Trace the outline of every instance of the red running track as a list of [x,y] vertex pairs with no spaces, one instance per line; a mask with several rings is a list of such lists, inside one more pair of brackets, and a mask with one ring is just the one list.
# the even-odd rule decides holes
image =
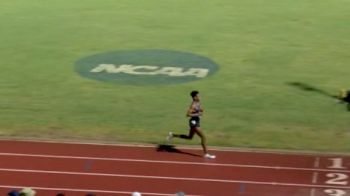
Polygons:
[[129,195],[134,191],[138,191],[145,195],[173,195],[180,190],[188,195],[223,196],[350,196],[349,178],[350,172],[350,156],[344,155],[297,154],[291,153],[235,151],[231,150],[212,150],[217,157],[213,160],[203,159],[201,149],[176,148],[171,146],[133,146],[43,142],[19,141],[0,141],[0,195],[4,195],[11,190],[26,187],[31,187],[37,191],[37,195],[50,196],[62,192],[70,196],[82,196],[88,193],[93,193],[99,196],[124,195]]

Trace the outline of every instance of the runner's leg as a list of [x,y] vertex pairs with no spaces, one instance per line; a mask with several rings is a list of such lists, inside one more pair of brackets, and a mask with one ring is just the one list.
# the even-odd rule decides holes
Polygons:
[[196,134],[201,138],[201,144],[205,155],[206,154],[207,154],[206,139],[205,135],[203,134],[200,128],[201,127],[194,127],[193,129]]
[[178,137],[179,138],[191,140],[196,132],[195,128],[190,128],[189,133],[188,135],[182,134],[173,134],[174,137]]

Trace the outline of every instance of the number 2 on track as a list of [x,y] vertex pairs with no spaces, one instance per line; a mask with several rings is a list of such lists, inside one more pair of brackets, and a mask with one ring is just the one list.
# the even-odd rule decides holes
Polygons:
[[339,185],[347,185],[348,183],[347,179],[348,179],[349,176],[345,174],[341,173],[329,173],[326,175],[328,178],[332,178],[327,181],[326,180],[326,184]]

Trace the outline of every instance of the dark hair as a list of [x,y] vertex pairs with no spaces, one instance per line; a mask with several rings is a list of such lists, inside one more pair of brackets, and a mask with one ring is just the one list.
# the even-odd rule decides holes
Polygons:
[[190,94],[193,99],[196,95],[197,97],[197,95],[199,92],[195,90],[190,93]]

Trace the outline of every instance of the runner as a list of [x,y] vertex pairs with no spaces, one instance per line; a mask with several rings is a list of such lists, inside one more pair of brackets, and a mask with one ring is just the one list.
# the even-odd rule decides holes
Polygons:
[[187,117],[189,117],[189,127],[190,127],[188,135],[180,134],[174,134],[173,132],[169,132],[169,134],[167,138],[170,142],[173,137],[191,140],[193,138],[194,134],[197,134],[201,139],[201,144],[203,149],[204,155],[205,158],[214,159],[217,157],[208,153],[206,145],[206,138],[202,131],[200,127],[200,117],[203,113],[203,109],[201,107],[199,93],[198,91],[192,91],[190,94],[192,98],[192,102],[187,112]]

